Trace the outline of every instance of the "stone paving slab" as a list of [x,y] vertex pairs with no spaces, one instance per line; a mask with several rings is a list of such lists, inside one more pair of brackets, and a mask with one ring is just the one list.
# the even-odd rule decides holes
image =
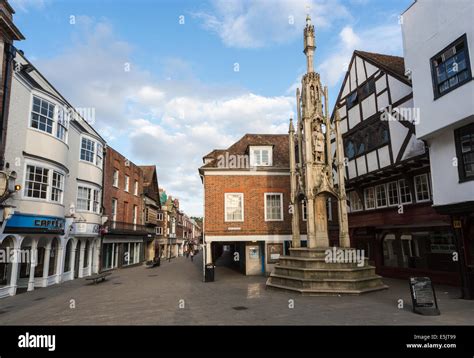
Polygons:
[[[216,282],[202,283],[202,255],[198,254],[193,262],[183,257],[174,259],[170,262],[162,262],[161,266],[149,269],[144,266],[115,270],[107,281],[95,285],[80,279],[18,295],[0,300],[0,325],[139,325],[143,324],[156,325],[349,325],[474,325],[474,301],[459,300],[459,289],[447,286],[436,286],[440,316],[422,316],[412,313],[409,288],[407,280],[383,279],[384,283],[390,286],[388,290],[357,296],[306,297],[286,292],[267,290],[265,286],[266,277],[247,277],[226,267],[216,267]],[[404,300],[404,309],[398,309],[398,299]],[[290,300],[294,300],[294,308],[289,308]]]

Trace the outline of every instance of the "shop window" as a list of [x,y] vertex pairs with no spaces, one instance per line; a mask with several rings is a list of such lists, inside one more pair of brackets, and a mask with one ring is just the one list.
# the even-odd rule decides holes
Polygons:
[[391,234],[388,234],[384,237],[383,242],[383,248],[384,266],[391,267],[397,267],[398,265],[397,255],[394,248],[395,239],[395,235]]
[[50,276],[54,275],[56,271],[56,267],[58,254],[58,246],[56,238],[55,240],[54,238],[51,244],[50,256],[49,261],[48,276]]

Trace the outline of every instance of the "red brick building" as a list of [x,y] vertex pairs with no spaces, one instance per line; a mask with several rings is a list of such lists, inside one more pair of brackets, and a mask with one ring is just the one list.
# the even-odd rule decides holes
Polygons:
[[[252,275],[269,273],[280,254],[285,253],[291,239],[291,218],[289,211],[290,188],[288,135],[261,135],[247,134],[237,142],[225,150],[215,150],[203,158],[204,164],[199,170],[204,187],[204,238],[206,263],[214,262],[225,250],[230,252],[239,259],[234,261],[242,273]],[[303,241],[305,236],[303,231]]]
[[156,166],[152,165],[148,166],[140,166],[143,173],[143,191],[144,213],[144,221],[148,233],[146,241],[145,254],[145,260],[155,260],[160,257],[159,248],[160,248],[159,243],[160,236],[162,232],[158,225],[162,220],[162,214],[158,215],[161,209],[160,194]]
[[107,147],[104,168],[104,196],[103,200],[104,214],[107,218],[105,225],[106,230],[102,242],[101,261],[102,269],[110,269],[137,264],[144,260],[144,251],[148,238],[148,233],[144,224],[144,202],[143,198],[144,176],[141,168],[110,147]]

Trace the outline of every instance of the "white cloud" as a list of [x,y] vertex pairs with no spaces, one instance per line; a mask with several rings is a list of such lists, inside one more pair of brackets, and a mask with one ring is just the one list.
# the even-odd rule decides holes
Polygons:
[[313,22],[318,28],[329,27],[335,20],[350,18],[350,14],[344,5],[340,4],[338,0],[257,0],[251,1],[229,0],[214,0],[210,11],[193,12],[193,16],[202,20],[204,28],[218,35],[226,46],[241,48],[256,48],[290,41],[301,35],[301,30],[308,12],[312,15]]
[[[245,133],[286,133],[288,129],[288,118],[292,115],[294,102],[293,98],[284,96],[266,97],[244,90],[230,87],[224,83],[217,85],[207,85],[194,78],[191,65],[179,58],[164,58],[166,79],[158,81],[131,60],[132,46],[117,39],[112,28],[106,21],[97,22],[87,17],[78,17],[73,42],[56,57],[41,60],[35,64],[58,90],[74,105],[81,107],[95,107],[97,118],[95,126],[111,145],[138,164],[157,164],[159,183],[170,194],[179,198],[183,209],[190,215],[202,215],[202,186],[197,170],[202,164],[202,156],[216,148],[226,148]],[[131,66],[130,72],[124,71],[124,65],[129,61]]]
[[318,67],[322,77],[322,81],[330,87],[334,86],[339,82],[346,71],[350,61],[353,51],[358,50],[393,55],[401,55],[402,51],[402,39],[400,27],[397,23],[392,25],[386,25],[378,26],[358,31],[351,26],[347,26],[342,29],[339,34],[339,45],[335,46],[333,52],[328,55]]
[[51,0],[9,0],[10,4],[13,8],[15,11],[19,11],[28,12],[29,9],[41,9],[45,7],[50,1]]

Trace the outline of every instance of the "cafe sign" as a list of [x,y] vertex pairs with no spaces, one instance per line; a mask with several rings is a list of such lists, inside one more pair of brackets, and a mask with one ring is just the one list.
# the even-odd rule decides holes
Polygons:
[[65,222],[64,218],[55,217],[51,216],[42,216],[16,213],[11,216],[11,218],[7,221],[4,232],[7,233],[30,233],[53,234],[57,234],[64,235],[64,230]]

